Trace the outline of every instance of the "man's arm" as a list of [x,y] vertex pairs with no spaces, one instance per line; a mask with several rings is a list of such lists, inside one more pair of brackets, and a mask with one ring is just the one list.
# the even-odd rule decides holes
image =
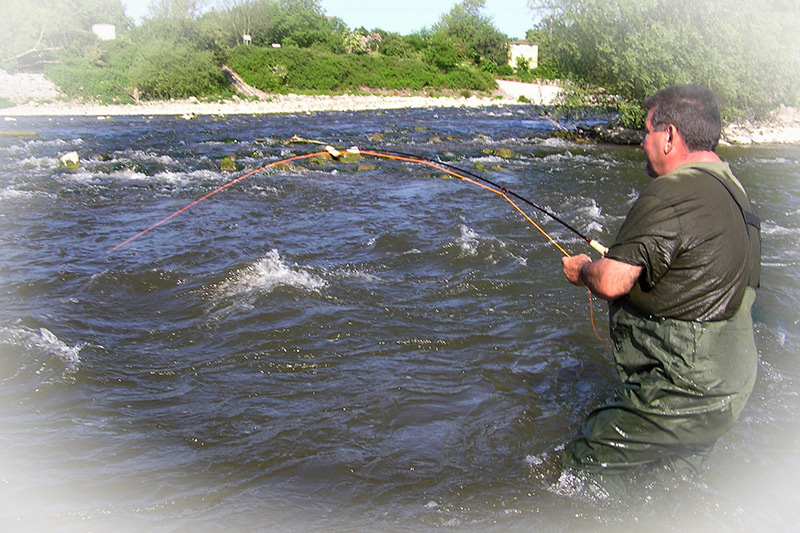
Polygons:
[[562,258],[564,273],[570,283],[579,286],[587,286],[591,292],[600,298],[607,300],[614,300],[626,294],[631,290],[642,271],[642,267],[632,265],[604,257],[594,262],[585,253],[575,256]]

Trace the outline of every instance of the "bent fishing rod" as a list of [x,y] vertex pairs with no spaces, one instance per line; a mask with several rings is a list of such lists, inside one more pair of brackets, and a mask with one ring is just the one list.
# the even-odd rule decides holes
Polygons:
[[493,188],[493,192],[500,194],[505,197],[508,201],[530,221],[529,217],[507,197],[513,197],[525,203],[554,220],[586,242],[592,248],[603,255],[608,252],[607,248],[595,239],[591,239],[549,210],[503,186],[482,176],[438,160],[401,152],[386,150],[366,150],[350,149],[357,153],[429,165],[461,179],[476,184],[473,180],[477,180],[488,185]]
[[[527,204],[555,221],[579,237],[602,255],[609,250],[597,241],[588,237],[549,210],[514,192],[482,176],[446,163],[429,158],[395,151],[362,149],[352,147],[344,151],[345,154],[368,156],[426,165],[473,184],[503,197],[555,246],[566,256],[570,255],[562,247],[513,201],[512,197]],[[110,249],[107,253],[111,253],[122,247],[221,191],[249,177],[273,167],[303,159],[324,156],[329,156],[335,160],[340,160],[344,154],[332,146],[320,141],[303,139],[295,136],[290,141],[324,145],[325,150],[294,156],[273,162],[246,173],[228,182],[159,221]]]

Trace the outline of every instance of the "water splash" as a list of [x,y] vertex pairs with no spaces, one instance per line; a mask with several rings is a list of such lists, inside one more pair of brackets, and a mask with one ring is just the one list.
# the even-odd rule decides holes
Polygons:
[[478,245],[480,241],[479,233],[463,224],[459,225],[460,235],[456,242],[465,256],[476,256],[478,252]]
[[21,326],[16,327],[0,328],[0,343],[15,348],[12,352],[19,351],[20,357],[19,365],[15,375],[19,377],[31,373],[36,375],[41,379],[59,378],[77,372],[81,362],[80,353],[85,344],[81,343],[71,346],[58,338],[53,332],[43,327],[37,331]]
[[81,344],[74,346],[69,346],[58,338],[52,332],[45,328],[40,328],[41,341],[36,343],[39,347],[57,356],[66,365],[68,369],[75,371],[80,363],[79,353],[82,348]]
[[219,285],[217,293],[224,298],[235,297],[239,295],[257,293],[261,294],[268,293],[278,286],[287,286],[308,291],[319,291],[327,287],[327,282],[323,279],[298,266],[288,266],[277,250],[272,249],[266,256],[253,264],[235,273],[232,278]]

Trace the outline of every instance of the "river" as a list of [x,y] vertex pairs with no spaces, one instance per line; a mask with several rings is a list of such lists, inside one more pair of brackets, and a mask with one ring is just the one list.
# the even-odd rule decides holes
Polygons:
[[[427,166],[366,157],[356,162],[295,161],[245,178],[111,253],[114,246],[248,171],[319,147],[286,143],[294,134],[344,147],[388,149],[431,157],[485,176],[543,206],[599,241],[609,243],[647,179],[639,149],[574,143],[554,137],[554,124],[530,106],[480,109],[441,109],[221,117],[20,118],[2,128],[38,131],[35,137],[0,136],[0,522],[6,531],[490,531],[786,531],[795,529],[800,492],[798,317],[800,302],[800,146],[780,145],[719,148],[749,192],[763,219],[763,280],[754,311],[760,360],[757,386],[740,423],[719,442],[699,479],[639,483],[624,501],[588,497],[539,475],[530,467],[570,440],[589,410],[608,397],[617,382],[609,350],[592,332],[588,294],[563,280],[559,252],[502,198]],[[567,230],[535,211],[528,214],[571,253],[594,253]],[[81,169],[59,169],[59,155],[77,151]],[[606,304],[593,301],[599,334],[606,336]],[[234,156],[240,171],[220,171],[223,157]]]

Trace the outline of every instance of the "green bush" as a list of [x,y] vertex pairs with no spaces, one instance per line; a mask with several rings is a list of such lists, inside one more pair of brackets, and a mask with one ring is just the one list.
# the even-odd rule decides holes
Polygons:
[[491,74],[467,67],[456,67],[445,73],[418,59],[403,58],[363,54],[337,55],[317,50],[292,47],[272,48],[265,49],[252,46],[240,46],[232,51],[228,58],[229,66],[242,76],[248,84],[269,92],[307,91],[340,92],[355,92],[362,89],[399,90],[411,90],[440,89],[487,91],[493,89],[496,85]]
[[132,84],[137,87],[146,99],[163,99],[207,96],[222,93],[229,84],[219,65],[215,63],[212,52],[197,51],[187,45],[166,41],[153,41],[143,46],[130,69],[130,79]]
[[127,96],[123,88],[130,86],[127,72],[123,69],[108,67],[102,67],[92,64],[81,58],[72,58],[60,64],[50,65],[45,69],[45,76],[56,84],[64,95],[70,98],[86,101],[93,100],[104,104],[123,103],[133,102],[131,98]]
[[547,58],[538,60],[537,68],[530,70],[530,74],[534,79],[545,80],[557,80],[567,78],[555,59]]
[[480,91],[487,91],[497,87],[493,77],[488,73],[462,67],[458,67],[445,74],[445,78],[444,82],[446,88],[455,90],[462,89],[468,89]]

